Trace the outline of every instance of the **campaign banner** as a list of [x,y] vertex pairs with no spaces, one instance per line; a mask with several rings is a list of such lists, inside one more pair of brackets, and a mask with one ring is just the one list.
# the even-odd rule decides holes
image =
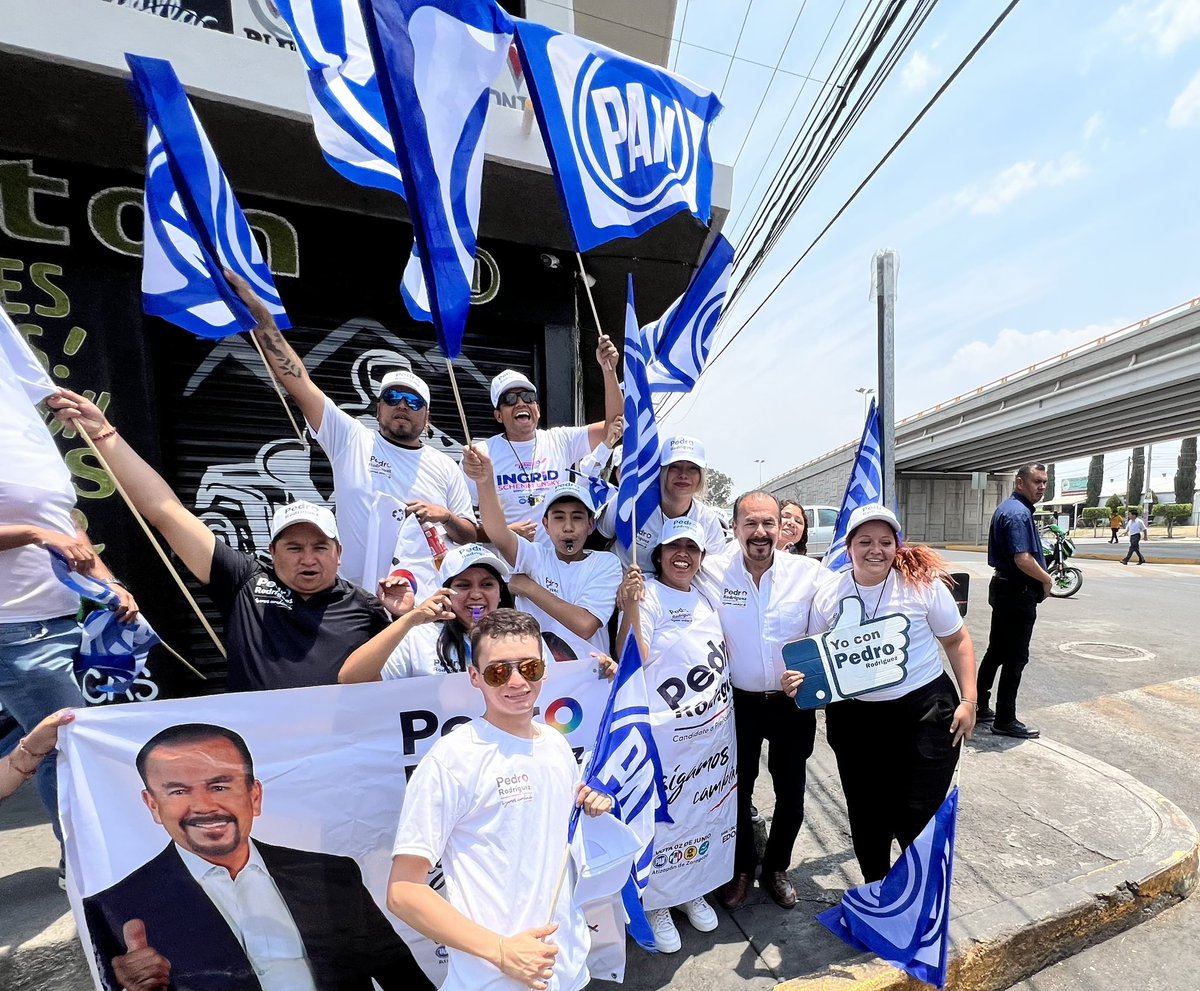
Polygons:
[[733,729],[732,691],[728,669],[728,653],[712,612],[710,626],[699,615],[659,636],[651,646],[652,661],[645,669],[651,723],[662,766],[670,823],[656,823],[651,875],[642,900],[646,910],[679,905],[713,890],[732,878],[736,831],[736,744]]
[[[184,858],[172,839],[183,830],[200,830],[204,836],[248,835],[296,925],[287,937],[300,938],[319,989],[326,953],[336,953],[338,971],[372,973],[396,958],[398,932],[422,968],[439,985],[446,974],[447,949],[415,933],[386,911],[385,898],[397,822],[408,777],[438,737],[482,714],[483,699],[464,673],[374,683],[236,694],[84,710],[60,736],[59,789],[66,855],[68,896],[97,988],[113,991],[110,956],[126,952],[127,934],[106,920],[142,912],[146,944],[171,960],[173,979],[184,980],[189,968],[247,970],[247,954],[239,947],[255,939],[280,938],[278,933],[244,932],[241,945],[193,878],[206,868],[193,843]],[[140,749],[159,732],[197,723],[237,733],[249,751],[257,792],[239,814],[234,802],[212,795],[186,802],[176,796],[188,789],[185,773],[152,800],[135,763]],[[592,661],[558,663],[547,669],[536,718],[566,735],[578,759],[593,745],[610,686]],[[588,965],[595,977],[619,982],[624,976],[624,920],[610,901],[585,908],[594,941]],[[437,864],[428,882],[438,891],[445,885]],[[237,791],[237,783],[217,781],[213,788]],[[570,809],[563,809],[564,843]]]
[[830,703],[901,684],[907,677],[909,634],[910,623],[907,617],[897,614],[867,618],[862,600],[855,595],[842,599],[834,625],[828,632],[787,644],[781,650],[787,669],[804,673],[804,680],[796,694],[796,705],[802,709],[816,709]]

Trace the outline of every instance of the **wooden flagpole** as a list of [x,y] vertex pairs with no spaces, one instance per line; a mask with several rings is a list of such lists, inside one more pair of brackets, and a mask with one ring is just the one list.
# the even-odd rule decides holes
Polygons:
[[451,359],[445,358],[449,373],[450,381],[460,417],[460,421],[464,432],[465,443],[467,447],[472,446],[472,441],[462,400],[456,378],[454,366]]
[[[136,507],[124,487],[110,467],[93,440],[81,426],[76,426],[76,430],[83,438],[104,471],[108,474],[117,490],[170,573],[184,596],[222,656],[227,658],[227,653],[212,627],[147,523]],[[203,679],[205,676],[196,670],[197,675]]]
[[285,392],[274,373],[260,343],[255,336],[254,330],[250,330],[248,334],[266,369],[273,387],[296,434],[306,451],[309,449],[309,444],[303,432],[296,421],[288,404]]

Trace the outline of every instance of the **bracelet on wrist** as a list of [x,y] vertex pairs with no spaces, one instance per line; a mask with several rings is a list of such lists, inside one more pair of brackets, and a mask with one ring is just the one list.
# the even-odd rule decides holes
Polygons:
[[15,750],[8,754],[7,759],[8,765],[17,773],[25,779],[29,779],[37,773],[38,767],[37,763],[32,769],[25,769],[18,766],[14,759],[16,752]]
[[115,427],[110,424],[107,429],[102,431],[98,434],[93,436],[89,435],[91,440],[94,442],[105,439],[113,435],[117,432]]
[[27,755],[39,761],[51,752],[50,750],[40,752],[34,752],[29,749],[27,745],[27,738],[21,738],[17,745],[17,749],[23,752]]
[[977,700],[973,699],[962,698],[959,703],[967,703],[973,705],[978,710],[978,704]]

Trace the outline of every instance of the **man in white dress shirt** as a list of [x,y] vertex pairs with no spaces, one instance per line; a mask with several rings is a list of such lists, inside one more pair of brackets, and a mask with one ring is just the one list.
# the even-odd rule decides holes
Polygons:
[[243,738],[231,729],[207,724],[182,724],[160,731],[138,753],[137,766],[145,785],[143,802],[172,839],[161,853],[112,887],[84,899],[85,914],[102,981],[107,991],[157,991],[168,988],[203,991],[372,991],[372,977],[387,991],[433,988],[401,939],[363,886],[360,870],[351,858],[279,847],[249,838],[253,819],[261,813],[262,783],[254,778],[252,758]]
[[728,654],[733,693],[738,772],[737,842],[733,878],[721,892],[721,902],[730,911],[744,904],[758,864],[751,821],[751,804],[764,741],[768,743],[768,767],[775,795],[775,809],[761,865],[760,884],[780,907],[790,909],[796,904],[796,893],[787,873],[803,817],[806,762],[812,752],[815,738],[815,712],[800,710],[782,690],[783,645],[806,637],[811,601],[821,582],[832,576],[814,559],[776,551],[781,507],[771,494],[755,490],[738,497],[733,506],[736,549],[704,569],[720,582],[719,614]]

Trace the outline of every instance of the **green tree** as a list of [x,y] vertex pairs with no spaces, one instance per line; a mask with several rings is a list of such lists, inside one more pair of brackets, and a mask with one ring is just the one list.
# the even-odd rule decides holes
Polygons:
[[731,477],[717,469],[710,467],[706,471],[706,484],[705,501],[716,506],[727,506],[732,502],[733,494],[733,483]]
[[1098,536],[1097,531],[1099,526],[1106,523],[1108,518],[1108,511],[1106,507],[1097,507],[1087,507],[1083,509],[1080,518],[1080,522],[1084,525],[1091,525],[1093,528],[1093,536]]
[[1161,518],[1167,523],[1167,538],[1173,537],[1173,528],[1176,523],[1184,522],[1192,517],[1193,503],[1170,503],[1168,504],[1159,504],[1152,509],[1151,514],[1152,518]]
[[1104,454],[1096,454],[1090,460],[1088,470],[1086,493],[1084,507],[1097,507],[1099,503],[1099,498],[1103,480],[1104,462]]
[[1123,508],[1123,499],[1119,496],[1115,494],[1110,496],[1105,505],[1110,515],[1114,513],[1120,513]]
[[1194,498],[1196,483],[1197,453],[1197,437],[1193,436],[1182,441],[1177,463],[1177,469],[1174,479],[1174,495],[1176,504],[1185,504]]
[[1128,490],[1126,494],[1126,501],[1128,505],[1137,506],[1141,504],[1145,473],[1145,447],[1135,447],[1132,452]]

